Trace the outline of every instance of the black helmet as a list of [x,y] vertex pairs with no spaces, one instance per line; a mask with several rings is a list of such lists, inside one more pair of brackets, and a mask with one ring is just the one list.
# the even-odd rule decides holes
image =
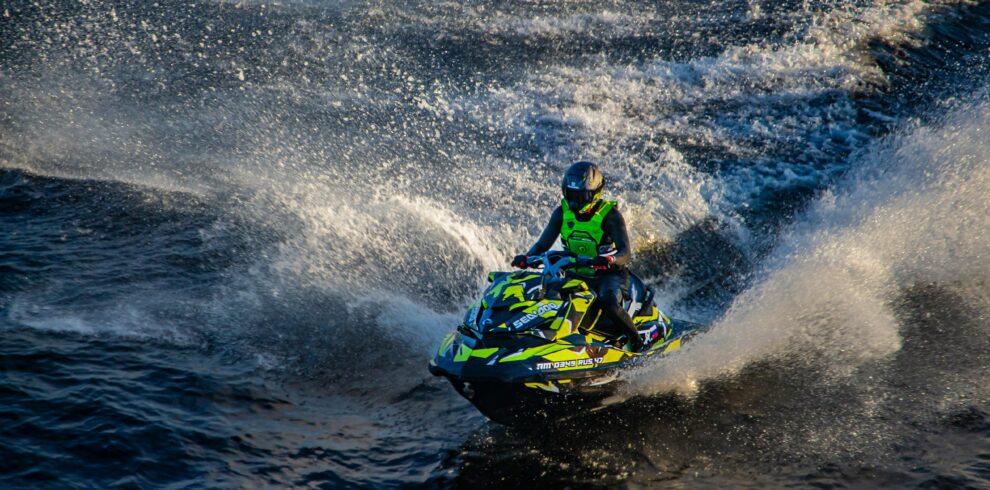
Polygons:
[[571,165],[564,174],[562,185],[563,196],[569,209],[576,213],[586,213],[591,211],[600,198],[604,187],[604,179],[602,174],[594,163],[586,161],[579,161]]

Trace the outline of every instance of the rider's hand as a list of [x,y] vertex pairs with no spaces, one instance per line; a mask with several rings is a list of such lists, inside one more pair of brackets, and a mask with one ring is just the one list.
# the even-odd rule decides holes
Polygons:
[[528,255],[518,255],[513,258],[510,265],[516,268],[525,269],[527,266]]
[[605,255],[601,255],[593,258],[591,262],[591,267],[597,270],[603,271],[610,269],[614,262],[614,257]]

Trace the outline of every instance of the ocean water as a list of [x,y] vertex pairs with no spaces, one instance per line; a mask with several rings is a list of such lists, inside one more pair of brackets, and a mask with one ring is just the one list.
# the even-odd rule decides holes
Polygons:
[[[990,4],[983,2],[448,2],[188,1],[126,2],[10,0],[0,10],[0,488],[356,488],[379,487],[549,488],[990,487],[990,64]],[[678,354],[624,374],[627,382],[605,410],[541,431],[521,433],[488,422],[425,367],[442,335],[457,323],[490,270],[507,269],[507,259],[532,243],[558,198],[560,172],[575,158],[601,162],[611,196],[620,200],[635,243],[635,269],[654,286],[667,314],[715,326]]]

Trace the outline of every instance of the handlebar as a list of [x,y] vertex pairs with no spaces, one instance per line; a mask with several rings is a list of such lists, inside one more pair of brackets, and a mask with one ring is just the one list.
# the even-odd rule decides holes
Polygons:
[[537,256],[528,257],[526,261],[526,268],[534,268],[542,265],[542,282],[540,290],[541,297],[560,293],[560,289],[566,282],[565,270],[570,268],[591,266],[592,259],[579,257],[574,253],[566,251],[550,251]]
[[[536,268],[541,265],[545,269],[552,266],[561,269],[590,266],[591,259],[579,257],[571,252],[563,251],[550,251],[543,254],[529,257],[527,257],[526,268]],[[567,262],[562,261],[567,258]]]

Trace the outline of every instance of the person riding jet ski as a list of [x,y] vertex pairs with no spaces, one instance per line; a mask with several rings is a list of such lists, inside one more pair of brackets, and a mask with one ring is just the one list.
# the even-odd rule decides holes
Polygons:
[[526,253],[513,258],[511,265],[517,268],[526,268],[528,256],[538,255],[550,250],[559,235],[565,250],[592,261],[590,267],[571,269],[569,273],[582,277],[595,292],[599,299],[603,314],[613,323],[628,331],[632,349],[636,351],[642,350],[644,344],[630,316],[622,307],[623,296],[628,294],[630,279],[626,265],[632,256],[629,238],[624,219],[618,209],[616,201],[608,201],[601,198],[604,187],[604,176],[593,162],[580,161],[571,165],[564,174],[562,185],[563,198],[560,205],[551,213],[549,221],[538,240]]

